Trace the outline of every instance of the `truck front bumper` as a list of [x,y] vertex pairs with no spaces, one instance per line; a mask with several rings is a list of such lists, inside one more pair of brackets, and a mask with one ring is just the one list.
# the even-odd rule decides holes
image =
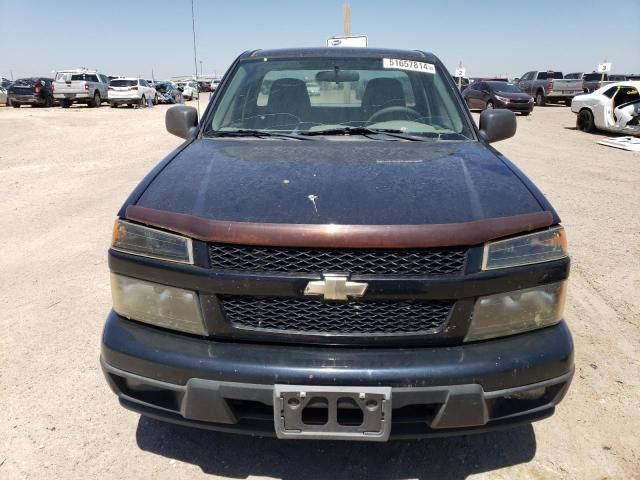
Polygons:
[[270,436],[274,435],[274,385],[302,385],[334,387],[391,387],[392,424],[391,437],[399,438],[466,434],[538,420],[550,416],[567,391],[573,375],[573,343],[565,322],[552,327],[506,338],[450,347],[377,348],[277,345],[220,342],[170,332],[123,319],[112,311],[107,319],[102,340],[101,364],[108,382],[123,406],[146,416],[176,423],[217,430]]

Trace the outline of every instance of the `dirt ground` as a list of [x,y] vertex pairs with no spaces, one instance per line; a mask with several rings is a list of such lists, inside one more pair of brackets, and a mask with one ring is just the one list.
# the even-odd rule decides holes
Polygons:
[[286,442],[194,430],[145,419],[121,408],[107,386],[97,363],[102,324],[111,304],[106,257],[114,216],[127,195],[154,164],[181,142],[164,130],[165,105],[149,109],[89,109],[82,106],[69,109],[0,108],[0,245],[0,479],[50,479],[134,478],[175,479],[215,478],[352,479],[366,478],[617,479],[640,479],[640,155],[596,145],[598,137],[574,130],[574,117],[567,107],[537,108],[531,117],[520,117],[517,136],[495,145],[535,181],[559,212],[567,229],[573,262],[566,317],[573,332],[576,350],[576,375],[570,391],[554,417],[530,426],[486,435],[383,444]]

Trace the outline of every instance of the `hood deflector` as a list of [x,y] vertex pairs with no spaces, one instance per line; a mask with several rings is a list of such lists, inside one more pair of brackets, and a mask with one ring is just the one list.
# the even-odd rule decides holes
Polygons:
[[423,248],[478,245],[499,238],[544,228],[553,225],[553,214],[547,211],[503,217],[483,219],[461,223],[414,225],[331,225],[260,223],[212,220],[196,216],[131,205],[126,208],[126,219],[179,233],[195,239],[209,242],[263,246],[332,248]]

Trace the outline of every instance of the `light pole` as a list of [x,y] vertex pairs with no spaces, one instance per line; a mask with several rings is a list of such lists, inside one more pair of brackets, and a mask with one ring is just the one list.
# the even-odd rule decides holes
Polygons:
[[200,64],[201,68],[200,70],[201,74],[201,78],[203,75],[203,62],[204,61],[200,60]]

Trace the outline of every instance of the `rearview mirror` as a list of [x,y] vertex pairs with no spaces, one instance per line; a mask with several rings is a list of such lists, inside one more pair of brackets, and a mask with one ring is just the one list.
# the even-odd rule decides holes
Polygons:
[[492,109],[481,112],[479,124],[480,133],[487,142],[491,143],[506,139],[514,136],[516,132],[517,126],[515,115],[512,111],[504,109]]
[[360,77],[358,72],[354,71],[343,70],[335,69],[336,70],[320,71],[316,74],[316,81],[321,82],[333,82],[337,83],[348,82],[354,82],[358,81]]
[[181,138],[187,139],[193,134],[198,124],[198,111],[193,107],[181,105],[170,107],[166,112],[165,121],[166,128],[168,132]]

